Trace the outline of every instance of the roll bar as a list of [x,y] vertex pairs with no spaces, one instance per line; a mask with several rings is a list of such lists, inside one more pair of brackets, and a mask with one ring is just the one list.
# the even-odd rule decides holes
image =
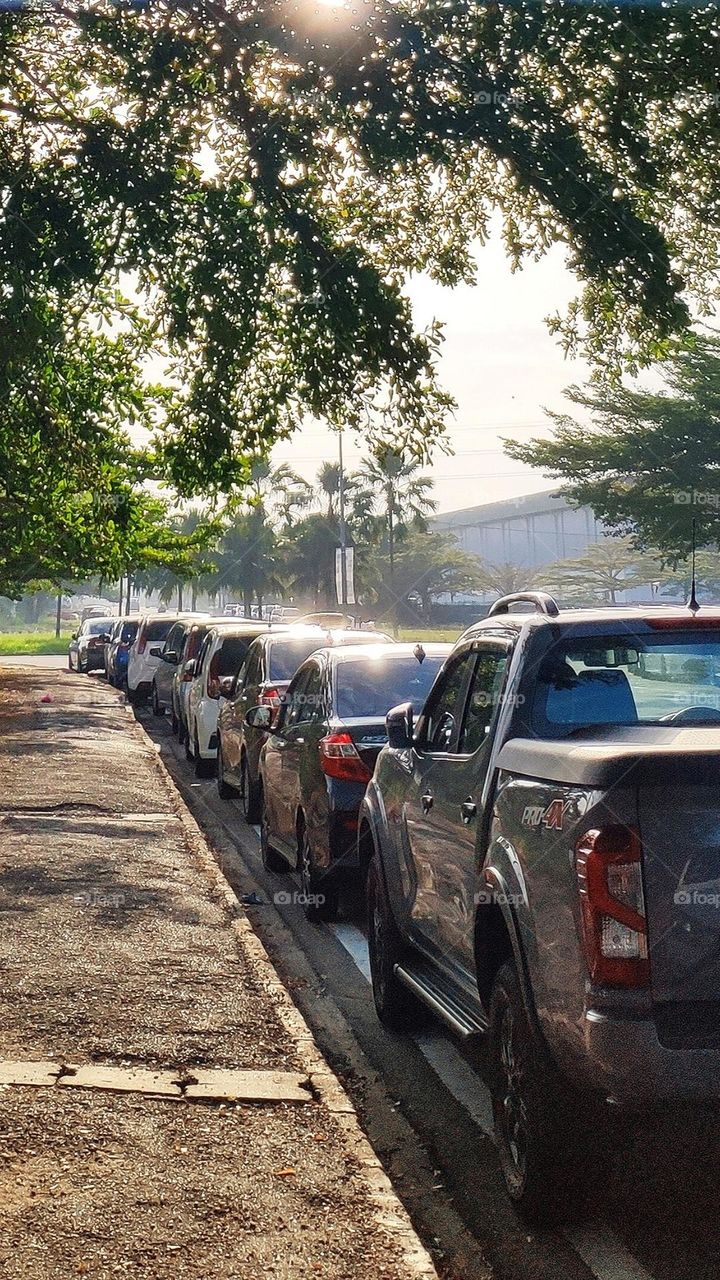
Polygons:
[[548,593],[540,591],[527,591],[510,594],[502,597],[493,603],[488,613],[488,617],[511,612],[511,606],[517,602],[524,602],[534,604],[536,611],[551,617],[557,617],[560,611],[555,599]]

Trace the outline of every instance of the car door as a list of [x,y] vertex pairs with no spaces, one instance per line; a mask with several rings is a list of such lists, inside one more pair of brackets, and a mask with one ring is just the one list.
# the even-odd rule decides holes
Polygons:
[[302,667],[288,687],[277,725],[278,733],[273,735],[266,750],[265,761],[266,787],[273,788],[272,803],[274,815],[273,827],[287,848],[294,847],[297,815],[300,799],[299,779],[301,758],[306,739],[305,735],[308,716],[310,691],[318,682],[318,665],[314,661]]
[[232,774],[239,784],[240,770],[240,745],[242,730],[242,717],[244,713],[244,689],[253,655],[251,648],[241,663],[235,682],[235,693],[222,705],[219,716],[219,723],[222,740],[223,763],[226,775]]
[[[256,747],[255,754],[259,754],[264,735],[258,731],[246,731],[243,722],[248,710],[257,703],[258,687],[263,677],[263,645],[255,641],[249,648],[246,663],[245,674],[233,703],[232,732],[237,745],[237,759],[232,768],[240,770],[240,759],[243,743],[247,749]],[[254,735],[257,745],[252,740]]]
[[509,652],[506,642],[488,640],[473,645],[475,660],[465,701],[459,733],[447,753],[426,753],[423,781],[424,808],[426,812],[426,855],[430,863],[437,913],[432,929],[433,944],[440,952],[440,959],[454,970],[461,968],[470,978],[474,970],[474,927],[477,886],[476,855],[478,832],[483,823],[483,796],[492,748],[492,730],[504,688]]
[[410,929],[421,943],[451,963],[472,963],[472,938],[466,939],[467,920],[474,915],[475,847],[481,807],[480,797],[487,768],[491,724],[499,701],[509,649],[505,641],[485,640],[468,645],[449,665],[432,694],[419,724],[416,745],[412,753],[412,771],[405,800],[403,830],[408,871]]
[[196,670],[190,685],[187,702],[187,716],[188,736],[191,743],[194,739],[198,710],[204,687],[206,669],[209,661],[209,654],[213,644],[214,637],[210,632],[204,639],[197,659]]

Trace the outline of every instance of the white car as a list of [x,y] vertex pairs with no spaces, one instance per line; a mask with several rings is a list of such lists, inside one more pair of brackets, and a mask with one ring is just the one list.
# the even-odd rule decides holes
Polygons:
[[145,702],[151,693],[154,674],[159,664],[161,650],[170,630],[178,620],[203,616],[196,614],[159,613],[143,614],[136,636],[129,653],[127,671],[127,683],[128,697],[131,702],[137,704]]
[[217,726],[220,698],[231,694],[236,677],[251,642],[270,628],[263,621],[240,620],[229,625],[227,621],[211,626],[208,630],[197,658],[185,668],[192,676],[186,696],[185,708],[186,726],[186,757],[194,762],[196,776],[211,776],[215,769],[218,737]]

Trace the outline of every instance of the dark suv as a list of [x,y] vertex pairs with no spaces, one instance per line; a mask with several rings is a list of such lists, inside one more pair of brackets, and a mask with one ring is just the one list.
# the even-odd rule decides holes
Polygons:
[[[462,635],[417,720],[410,706],[398,706],[388,717],[388,747],[381,752],[361,810],[360,856],[371,860],[368,882],[369,946],[375,1003],[381,1019],[396,1029],[414,1025],[424,1005],[459,1036],[487,1035],[487,1059],[499,1153],[509,1193],[533,1217],[562,1213],[591,1186],[590,1171],[606,1129],[605,1100],[634,1107],[720,1098],[720,614],[652,607],[563,612],[542,592],[496,602],[489,617]],[[538,609],[532,614],[517,612],[523,599]]]

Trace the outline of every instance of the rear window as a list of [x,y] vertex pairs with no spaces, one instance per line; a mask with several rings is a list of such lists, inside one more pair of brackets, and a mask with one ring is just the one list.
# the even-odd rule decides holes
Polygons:
[[541,664],[532,707],[533,730],[540,736],[561,736],[587,727],[656,724],[676,718],[678,723],[720,724],[720,631],[691,632],[664,628],[659,634],[617,635],[575,638],[555,646]]
[[223,641],[217,656],[218,670],[218,676],[236,675],[249,647],[249,639],[237,637],[227,637]]
[[99,619],[86,622],[85,627],[86,634],[97,635],[110,631],[112,627],[112,619]]
[[422,708],[435,678],[445,659],[442,655],[433,656],[427,655],[421,664],[411,653],[383,657],[342,661],[338,663],[336,677],[336,696],[337,712],[340,718],[366,717],[371,718],[383,718],[391,708],[401,703],[411,701],[416,713]]
[[167,620],[159,620],[148,623],[145,629],[145,638],[150,642],[161,640],[165,640],[175,621],[171,618]]
[[269,646],[268,653],[269,679],[275,681],[287,681],[291,680],[299,666],[313,653],[324,645],[326,637],[319,635],[313,638],[302,638],[277,640]]

